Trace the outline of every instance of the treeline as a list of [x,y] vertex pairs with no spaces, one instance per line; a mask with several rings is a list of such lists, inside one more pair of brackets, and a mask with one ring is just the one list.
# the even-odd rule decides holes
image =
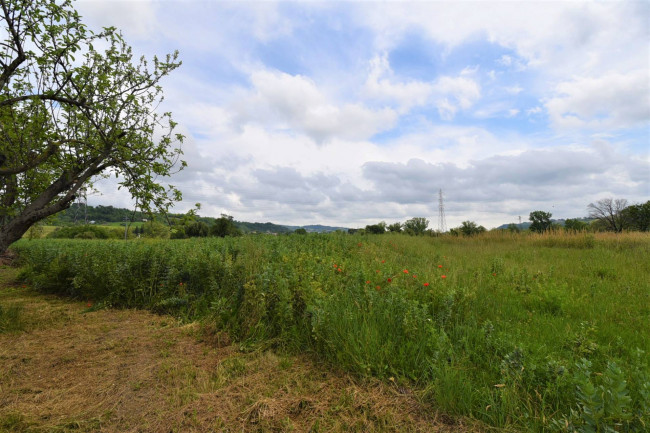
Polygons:
[[[198,216],[193,210],[191,221],[188,221],[188,214],[170,213],[166,215],[158,214],[151,214],[110,206],[90,206],[74,203],[71,207],[55,215],[48,223],[55,226],[64,226],[94,224],[119,223],[128,225],[136,223],[139,227],[141,222],[147,222],[154,221],[172,228],[196,222],[200,222],[210,227],[224,222],[217,223],[220,218]],[[253,232],[264,233],[287,233],[293,231],[286,227],[268,222],[264,223],[237,221],[231,218],[232,222],[241,233],[249,233]],[[148,230],[141,226],[136,234],[146,234],[140,230]],[[200,226],[199,234],[204,232],[204,227]],[[189,232],[196,233],[196,227]]]
[[[512,223],[503,228],[493,229],[514,232],[528,231],[542,233],[551,230],[562,230],[576,232],[588,231],[593,232],[599,232],[610,231],[614,232],[631,231],[646,232],[650,230],[650,200],[644,203],[627,205],[627,200],[607,198],[588,205],[589,219],[574,218],[564,220],[564,224],[559,224],[551,219],[552,213],[539,210],[530,212],[527,229],[522,229],[520,225]],[[349,229],[349,233],[383,234],[387,232],[402,233],[419,236],[424,235],[436,236],[444,234],[439,231],[428,228],[429,220],[422,217],[414,217],[402,223],[398,222],[389,225],[383,221],[376,224],[368,225],[363,229]],[[462,221],[460,226],[451,229],[444,233],[454,236],[473,236],[487,231],[487,229],[473,221]]]

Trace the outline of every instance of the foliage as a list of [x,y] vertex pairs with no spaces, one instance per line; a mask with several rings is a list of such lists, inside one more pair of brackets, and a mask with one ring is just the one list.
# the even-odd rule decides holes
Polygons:
[[228,215],[222,214],[220,218],[216,219],[214,225],[210,229],[210,235],[219,237],[234,236],[240,236],[241,232],[234,222],[233,217]]
[[418,387],[446,413],[469,415],[501,429],[528,431],[566,430],[589,431],[591,425],[633,432],[645,430],[650,397],[649,371],[643,352],[650,350],[645,319],[648,303],[650,263],[642,259],[650,253],[650,238],[647,234],[525,233],[494,232],[471,237],[410,237],[393,234],[381,235],[266,236],[192,239],[174,241],[154,240],[116,241],[50,240],[20,241],[14,247],[27,266],[23,276],[38,289],[94,301],[94,305],[147,308],[189,319],[208,320],[240,341],[242,348],[254,349],[258,344],[279,346],[291,351],[314,353],[338,367],[360,375],[370,375]]
[[48,234],[47,238],[58,239],[119,239],[124,237],[124,230],[119,228],[112,228],[93,225],[78,225],[80,226],[62,227]]
[[306,235],[307,233],[306,229],[302,228],[297,228],[294,232],[295,234],[302,235]]
[[585,222],[578,219],[566,219],[565,221],[564,228],[567,230],[577,232],[588,230],[589,224]]
[[151,238],[170,238],[170,228],[166,225],[162,223],[152,220],[150,220],[143,224],[142,229],[142,233],[144,237]]
[[631,205],[625,208],[622,212],[622,217],[625,223],[630,230],[642,231],[644,232],[650,230],[650,200],[649,200],[642,204]]
[[534,232],[541,233],[545,232],[551,228],[551,218],[552,214],[547,212],[541,211],[534,211],[529,214],[529,219],[532,223],[529,229]]
[[386,223],[382,221],[382,222],[372,225],[367,225],[365,228],[365,232],[369,234],[382,234],[386,232]]
[[422,217],[415,217],[406,221],[403,225],[404,232],[408,234],[415,235],[423,235],[428,226],[429,220]]
[[182,141],[182,135],[172,133],[175,126],[169,113],[157,114],[153,108],[162,100],[161,79],[180,65],[176,53],[148,62],[143,58],[135,62],[131,49],[114,28],[107,28],[98,34],[88,30],[69,0],[2,0],[0,15],[4,47],[0,55],[0,193],[0,253],[25,233],[31,225],[70,206],[77,196],[92,186],[93,180],[110,175],[121,176],[120,185],[131,193],[142,209],[167,209],[173,200],[180,199],[180,192],[173,187],[165,188],[155,178],[169,175],[181,152],[173,143]]
[[481,226],[477,226],[476,222],[470,221],[464,221],[461,225],[457,230],[464,236],[471,236],[486,232],[485,227]]
[[400,222],[396,222],[387,226],[388,231],[396,233],[398,233],[402,231],[402,225]]

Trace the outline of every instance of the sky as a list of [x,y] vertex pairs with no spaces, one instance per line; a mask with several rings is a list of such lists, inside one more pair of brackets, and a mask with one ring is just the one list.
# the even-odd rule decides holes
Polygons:
[[[439,190],[443,193],[446,224],[449,229],[468,219],[488,228],[527,219],[532,210],[550,211],[555,219],[587,216],[587,205],[605,197],[626,198],[631,204],[650,200],[650,2],[522,2],[466,1],[410,2],[278,2],[163,0],[79,0],[74,5],[92,29],[116,25],[137,55],[160,56],[178,49],[183,65],[162,81],[166,100],[160,110],[171,111],[186,139],[182,146],[188,167],[169,180],[183,192],[183,199],[172,211],[185,212],[201,202],[201,216],[233,215],[236,220],[296,225],[319,224],[353,227],[425,216],[434,230],[439,228]],[[97,184],[102,194],[89,197],[89,204],[133,206],[128,196],[109,180]]]

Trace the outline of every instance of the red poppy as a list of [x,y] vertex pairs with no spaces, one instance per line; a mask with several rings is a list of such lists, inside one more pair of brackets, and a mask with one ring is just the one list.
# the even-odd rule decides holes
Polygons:
[[429,285],[428,281],[427,283],[424,283],[423,286],[428,287]]
[[368,280],[367,279],[366,284],[370,284],[370,281]]
[[405,270],[404,268],[403,273],[408,274],[409,272],[406,268]]
[[337,268],[337,265],[335,264],[332,266],[335,268]]
[[417,279],[417,275],[413,275],[414,280],[416,277]]
[[339,271],[337,272],[342,272],[342,269],[340,268],[336,269]]
[[361,247],[362,245],[361,241],[360,243],[359,241],[358,246]]
[[446,277],[446,275],[442,275],[441,278],[445,279]]
[[491,275],[495,276],[498,274],[494,273]]
[[376,270],[376,273],[380,273],[380,270]]
[[380,286],[376,286],[376,290],[379,291],[381,287]]
[[381,263],[385,263],[385,260],[382,260]]
[[88,302],[87,305],[88,309],[89,308],[92,306],[91,302]]
[[443,266],[442,265],[438,265],[438,268],[442,268]]
[[392,282],[392,280],[393,279],[389,278],[387,280],[388,283]]

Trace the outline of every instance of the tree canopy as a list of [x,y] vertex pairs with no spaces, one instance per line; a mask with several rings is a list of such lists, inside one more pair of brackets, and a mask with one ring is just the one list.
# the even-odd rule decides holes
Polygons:
[[132,51],[116,28],[106,28],[97,34],[86,28],[69,0],[0,0],[0,23],[2,33],[0,64],[0,253],[27,231],[31,225],[70,206],[78,194],[99,178],[113,176],[119,179],[120,187],[127,189],[143,210],[166,210],[174,200],[180,199],[180,190],[161,184],[161,178],[170,175],[175,166],[183,167],[185,163],[180,160],[182,136],[174,133],[175,124],[170,113],[156,113],[155,108],[162,100],[161,79],[179,66],[178,53],[169,54],[163,59],[134,59]]
[[532,223],[529,229],[535,232],[541,233],[551,228],[551,220],[552,214],[548,212],[537,210],[539,211],[534,211],[529,214],[529,219]]

